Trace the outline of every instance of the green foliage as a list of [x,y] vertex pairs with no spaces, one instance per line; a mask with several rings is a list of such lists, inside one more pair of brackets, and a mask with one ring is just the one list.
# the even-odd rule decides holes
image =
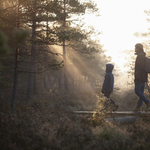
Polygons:
[[6,45],[4,45],[0,47],[0,54],[5,54],[9,52],[9,47]]
[[58,70],[62,68],[63,68],[64,64],[64,61],[60,62],[59,62],[55,59],[54,58],[51,64],[51,66],[48,66],[54,69]]
[[77,13],[79,13],[84,14],[86,9],[85,5],[81,4],[79,1],[75,0],[69,0],[68,4],[72,7],[72,12]]
[[7,37],[1,30],[0,32],[0,54],[4,54],[9,52],[9,47],[7,45]]
[[7,38],[5,34],[1,31],[0,32],[0,46],[2,46],[6,44],[7,40]]
[[13,32],[13,38],[15,39],[13,39],[16,44],[19,44],[26,41],[26,40],[29,35],[29,31],[27,30],[19,29],[15,29]]
[[104,121],[104,119],[106,115],[105,110],[104,112],[100,112],[96,111],[95,112],[92,117],[93,118],[89,118],[89,120],[92,126],[94,127],[102,125],[102,124]]
[[73,40],[77,40],[75,41],[86,39],[86,35],[81,32],[82,31],[78,31],[75,29],[71,29],[73,30],[68,31],[70,35],[70,38]]
[[65,31],[61,31],[57,33],[57,34],[59,41],[59,42],[63,42],[65,40],[71,41],[70,40],[69,36]]
[[97,104],[98,108],[93,115],[92,118],[88,119],[91,121],[91,125],[94,127],[102,125],[104,123],[104,119],[107,117],[107,113],[108,111],[112,111],[113,108],[111,104],[110,105],[110,100],[109,100],[102,94],[101,93],[99,97],[97,94],[96,98],[97,96]]
[[[1,30],[0,33],[0,57],[4,54],[5,54],[9,52],[9,47],[7,45],[7,37]],[[8,82],[1,79],[1,73],[0,75],[0,89],[3,89],[11,87],[12,85]],[[0,63],[0,70],[2,68]]]
[[112,105],[111,104],[110,99],[105,97],[104,94],[101,93],[99,96],[97,94],[97,103],[99,111],[105,111],[103,112],[108,111],[112,111],[113,109]]
[[121,132],[112,126],[106,126],[108,127],[104,127],[99,135],[99,137],[105,139],[106,140],[110,140],[114,138],[123,138],[124,134],[124,133]]
[[[138,121],[134,123],[125,125],[117,125],[107,122],[100,123],[97,127],[93,127],[89,119],[91,117],[88,115],[77,115],[67,112],[68,108],[70,108],[70,105],[76,107],[77,100],[79,101],[78,105],[82,106],[81,100],[85,99],[90,101],[92,97],[88,94],[90,93],[80,95],[79,93],[69,94],[62,93],[56,92],[51,92],[43,95],[39,95],[38,98],[31,99],[26,108],[24,101],[20,99],[20,103],[17,104],[16,110],[16,114],[10,115],[8,105],[5,109],[5,103],[0,102],[0,127],[1,131],[0,138],[0,149],[8,149],[17,150],[24,149],[28,150],[33,149],[55,149],[59,150],[63,149],[74,150],[90,150],[94,149],[103,150],[131,150],[150,149],[149,141],[150,143],[150,122],[149,118],[146,118],[141,121]],[[87,105],[84,101],[83,105]]]
[[0,89],[3,89],[12,87],[12,84],[6,81],[0,79]]

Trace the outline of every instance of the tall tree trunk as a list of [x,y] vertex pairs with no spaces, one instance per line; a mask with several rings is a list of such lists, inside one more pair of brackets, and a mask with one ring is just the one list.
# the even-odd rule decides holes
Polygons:
[[44,68],[43,79],[44,87],[46,91],[49,91],[48,80],[48,73],[45,69],[45,66]]
[[[48,83],[48,72],[46,71],[46,67],[44,66],[43,80],[45,90],[48,91],[49,90]],[[48,27],[49,29],[48,24],[48,20],[46,23],[47,30],[46,31],[46,35],[48,41]],[[44,58],[45,56],[45,60],[46,62],[48,58],[46,57],[48,56],[46,52],[45,51]],[[48,13],[47,11],[47,15],[48,17]]]
[[62,72],[60,71],[58,72],[59,76],[58,78],[59,82],[59,89],[61,92],[62,88]]
[[34,60],[34,95],[38,94],[37,93],[37,73],[36,75],[37,70],[37,66],[36,57]]
[[65,43],[65,39],[63,42],[63,51],[64,65],[63,71],[64,73],[64,82],[65,90],[68,91],[69,89],[68,84],[67,71],[66,60],[66,56]]
[[32,38],[31,53],[31,57],[30,70],[28,83],[27,96],[28,99],[31,99],[31,95],[33,90],[34,74],[35,62],[35,47],[36,33],[36,21],[33,21],[32,28]]
[[[65,90],[68,91],[69,91],[68,83],[67,72],[66,59],[66,55],[65,42],[65,37],[63,40],[63,51],[64,65],[63,71],[64,73],[64,80]],[[63,26],[65,30],[66,27],[66,0],[64,0],[64,23]]]
[[[44,72],[43,73],[43,82],[45,90],[48,91],[49,90],[48,81],[48,70],[47,72],[45,65],[43,68]],[[47,61],[47,54],[45,52],[45,61]]]
[[[15,108],[16,96],[17,88],[18,74],[18,61],[19,53],[18,55],[19,50],[18,43],[15,50],[15,60],[14,75],[14,80],[12,92],[12,96],[11,109],[12,113],[15,113]],[[19,0],[18,0],[17,15],[16,16],[18,17],[16,23],[16,27],[19,28],[19,23],[20,25],[19,20],[20,22],[19,17],[20,17],[19,12],[19,7],[20,5]]]
[[19,48],[16,48],[15,53],[15,61],[14,74],[14,80],[12,94],[12,102],[11,107],[12,113],[15,113],[15,108],[16,94],[17,88],[18,74],[17,69],[18,71],[18,54]]

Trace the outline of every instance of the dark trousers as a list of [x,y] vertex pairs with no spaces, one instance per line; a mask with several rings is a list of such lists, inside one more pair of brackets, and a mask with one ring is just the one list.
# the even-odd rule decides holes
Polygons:
[[112,104],[115,104],[115,102],[110,98],[111,92],[105,92],[104,95],[105,97],[109,98]]

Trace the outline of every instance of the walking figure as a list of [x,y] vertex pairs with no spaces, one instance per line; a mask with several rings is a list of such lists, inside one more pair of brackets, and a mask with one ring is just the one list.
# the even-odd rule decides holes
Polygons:
[[114,85],[114,76],[112,72],[114,67],[114,65],[112,64],[106,64],[106,72],[102,88],[102,91],[101,91],[104,95],[107,99],[108,97],[108,102],[106,104],[106,108],[109,102],[110,100],[110,102],[113,106],[115,109],[116,111],[118,107],[118,106],[113,100],[110,96],[113,91]]
[[145,70],[145,58],[146,54],[143,49],[143,45],[141,43],[137,43],[135,46],[135,55],[137,55],[135,63],[134,79],[135,89],[135,93],[139,98],[139,100],[138,100],[136,108],[135,107],[134,112],[139,112],[141,107],[144,101],[147,106],[147,111],[149,111],[150,109],[150,101],[146,98],[144,94],[145,84],[146,83],[148,78],[148,74]]

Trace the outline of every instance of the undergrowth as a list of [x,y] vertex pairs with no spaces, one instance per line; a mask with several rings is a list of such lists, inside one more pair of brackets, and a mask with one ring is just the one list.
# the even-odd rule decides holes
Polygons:
[[[58,92],[49,94],[41,95],[40,94],[38,98],[34,98],[28,102],[24,101],[17,101],[16,112],[15,114],[11,114],[9,103],[11,102],[7,101],[1,100],[0,105],[0,130],[1,128],[0,137],[0,149],[5,150],[121,150],[146,150],[150,149],[150,119],[146,117],[141,120],[131,124],[116,125],[116,124],[109,122],[103,120],[106,116],[105,110],[103,113],[99,113],[99,110],[102,109],[102,102],[103,98],[97,98],[94,94],[86,93],[79,94],[75,93],[67,94]],[[86,106],[90,106],[91,108],[95,109],[95,115],[79,115],[68,112],[75,110],[86,110]],[[101,102],[98,106],[98,102],[101,101]]]

